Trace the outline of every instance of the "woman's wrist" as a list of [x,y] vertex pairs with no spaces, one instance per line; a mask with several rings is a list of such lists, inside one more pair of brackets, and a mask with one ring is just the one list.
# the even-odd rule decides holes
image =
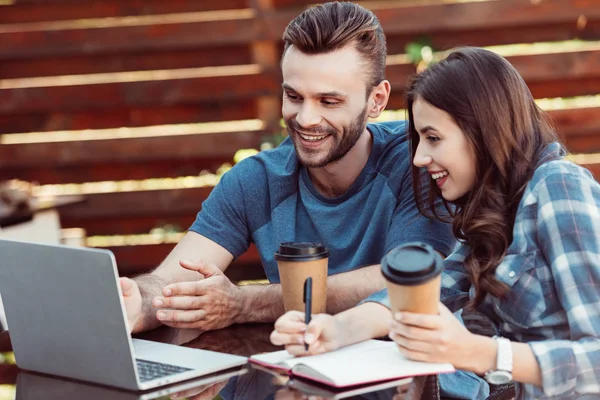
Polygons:
[[386,336],[389,332],[389,326],[392,319],[390,310],[379,303],[368,302],[338,314],[334,316],[334,322],[338,331],[340,347],[346,346],[366,340]]
[[455,364],[456,368],[470,371],[478,375],[482,376],[486,373],[496,368],[497,352],[497,343],[495,339],[485,336],[474,334],[470,334],[473,336],[465,343],[469,343],[469,352],[459,364]]
[[496,369],[496,361],[498,354],[498,344],[495,339],[487,336],[472,334],[473,335],[472,339],[471,352],[465,361],[467,364],[464,369],[468,370],[482,376],[488,372]]

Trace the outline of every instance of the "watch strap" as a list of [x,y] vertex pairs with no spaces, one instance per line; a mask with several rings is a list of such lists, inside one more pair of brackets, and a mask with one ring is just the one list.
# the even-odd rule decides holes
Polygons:
[[503,371],[512,372],[513,368],[513,356],[512,347],[511,343],[509,339],[503,337],[495,336],[498,346],[496,366],[496,370]]

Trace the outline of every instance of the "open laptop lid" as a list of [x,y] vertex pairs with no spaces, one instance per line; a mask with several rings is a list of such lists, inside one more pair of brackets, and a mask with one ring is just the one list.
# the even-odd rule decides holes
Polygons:
[[17,365],[25,369],[137,390],[137,380],[130,337],[127,331],[123,304],[114,257],[111,252],[104,250],[0,240],[0,289],[3,299]]

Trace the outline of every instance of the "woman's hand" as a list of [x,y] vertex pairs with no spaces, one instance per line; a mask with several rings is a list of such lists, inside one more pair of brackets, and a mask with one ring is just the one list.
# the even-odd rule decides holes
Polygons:
[[[335,350],[340,347],[342,330],[333,316],[326,314],[319,314],[313,315],[308,327],[304,322],[305,318],[305,314],[298,311],[289,311],[277,320],[275,324],[275,328],[270,337],[272,343],[276,345],[285,345],[287,351],[291,354],[296,356],[301,355],[311,355],[323,353]],[[308,351],[305,350],[305,343],[309,345]]]
[[411,360],[429,362],[450,363],[459,369],[471,370],[470,361],[473,357],[477,357],[474,351],[473,340],[476,335],[472,334],[444,305],[439,303],[439,315],[418,314],[406,312],[400,312],[395,315],[390,327],[390,338],[398,344],[402,354]]

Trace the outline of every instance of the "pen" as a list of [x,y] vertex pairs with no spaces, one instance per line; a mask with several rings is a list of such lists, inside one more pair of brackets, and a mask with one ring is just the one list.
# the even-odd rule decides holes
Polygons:
[[[304,292],[305,314],[305,322],[307,326],[311,320],[312,298],[312,278],[308,277],[304,284]],[[308,351],[309,344],[305,343],[305,350]]]

